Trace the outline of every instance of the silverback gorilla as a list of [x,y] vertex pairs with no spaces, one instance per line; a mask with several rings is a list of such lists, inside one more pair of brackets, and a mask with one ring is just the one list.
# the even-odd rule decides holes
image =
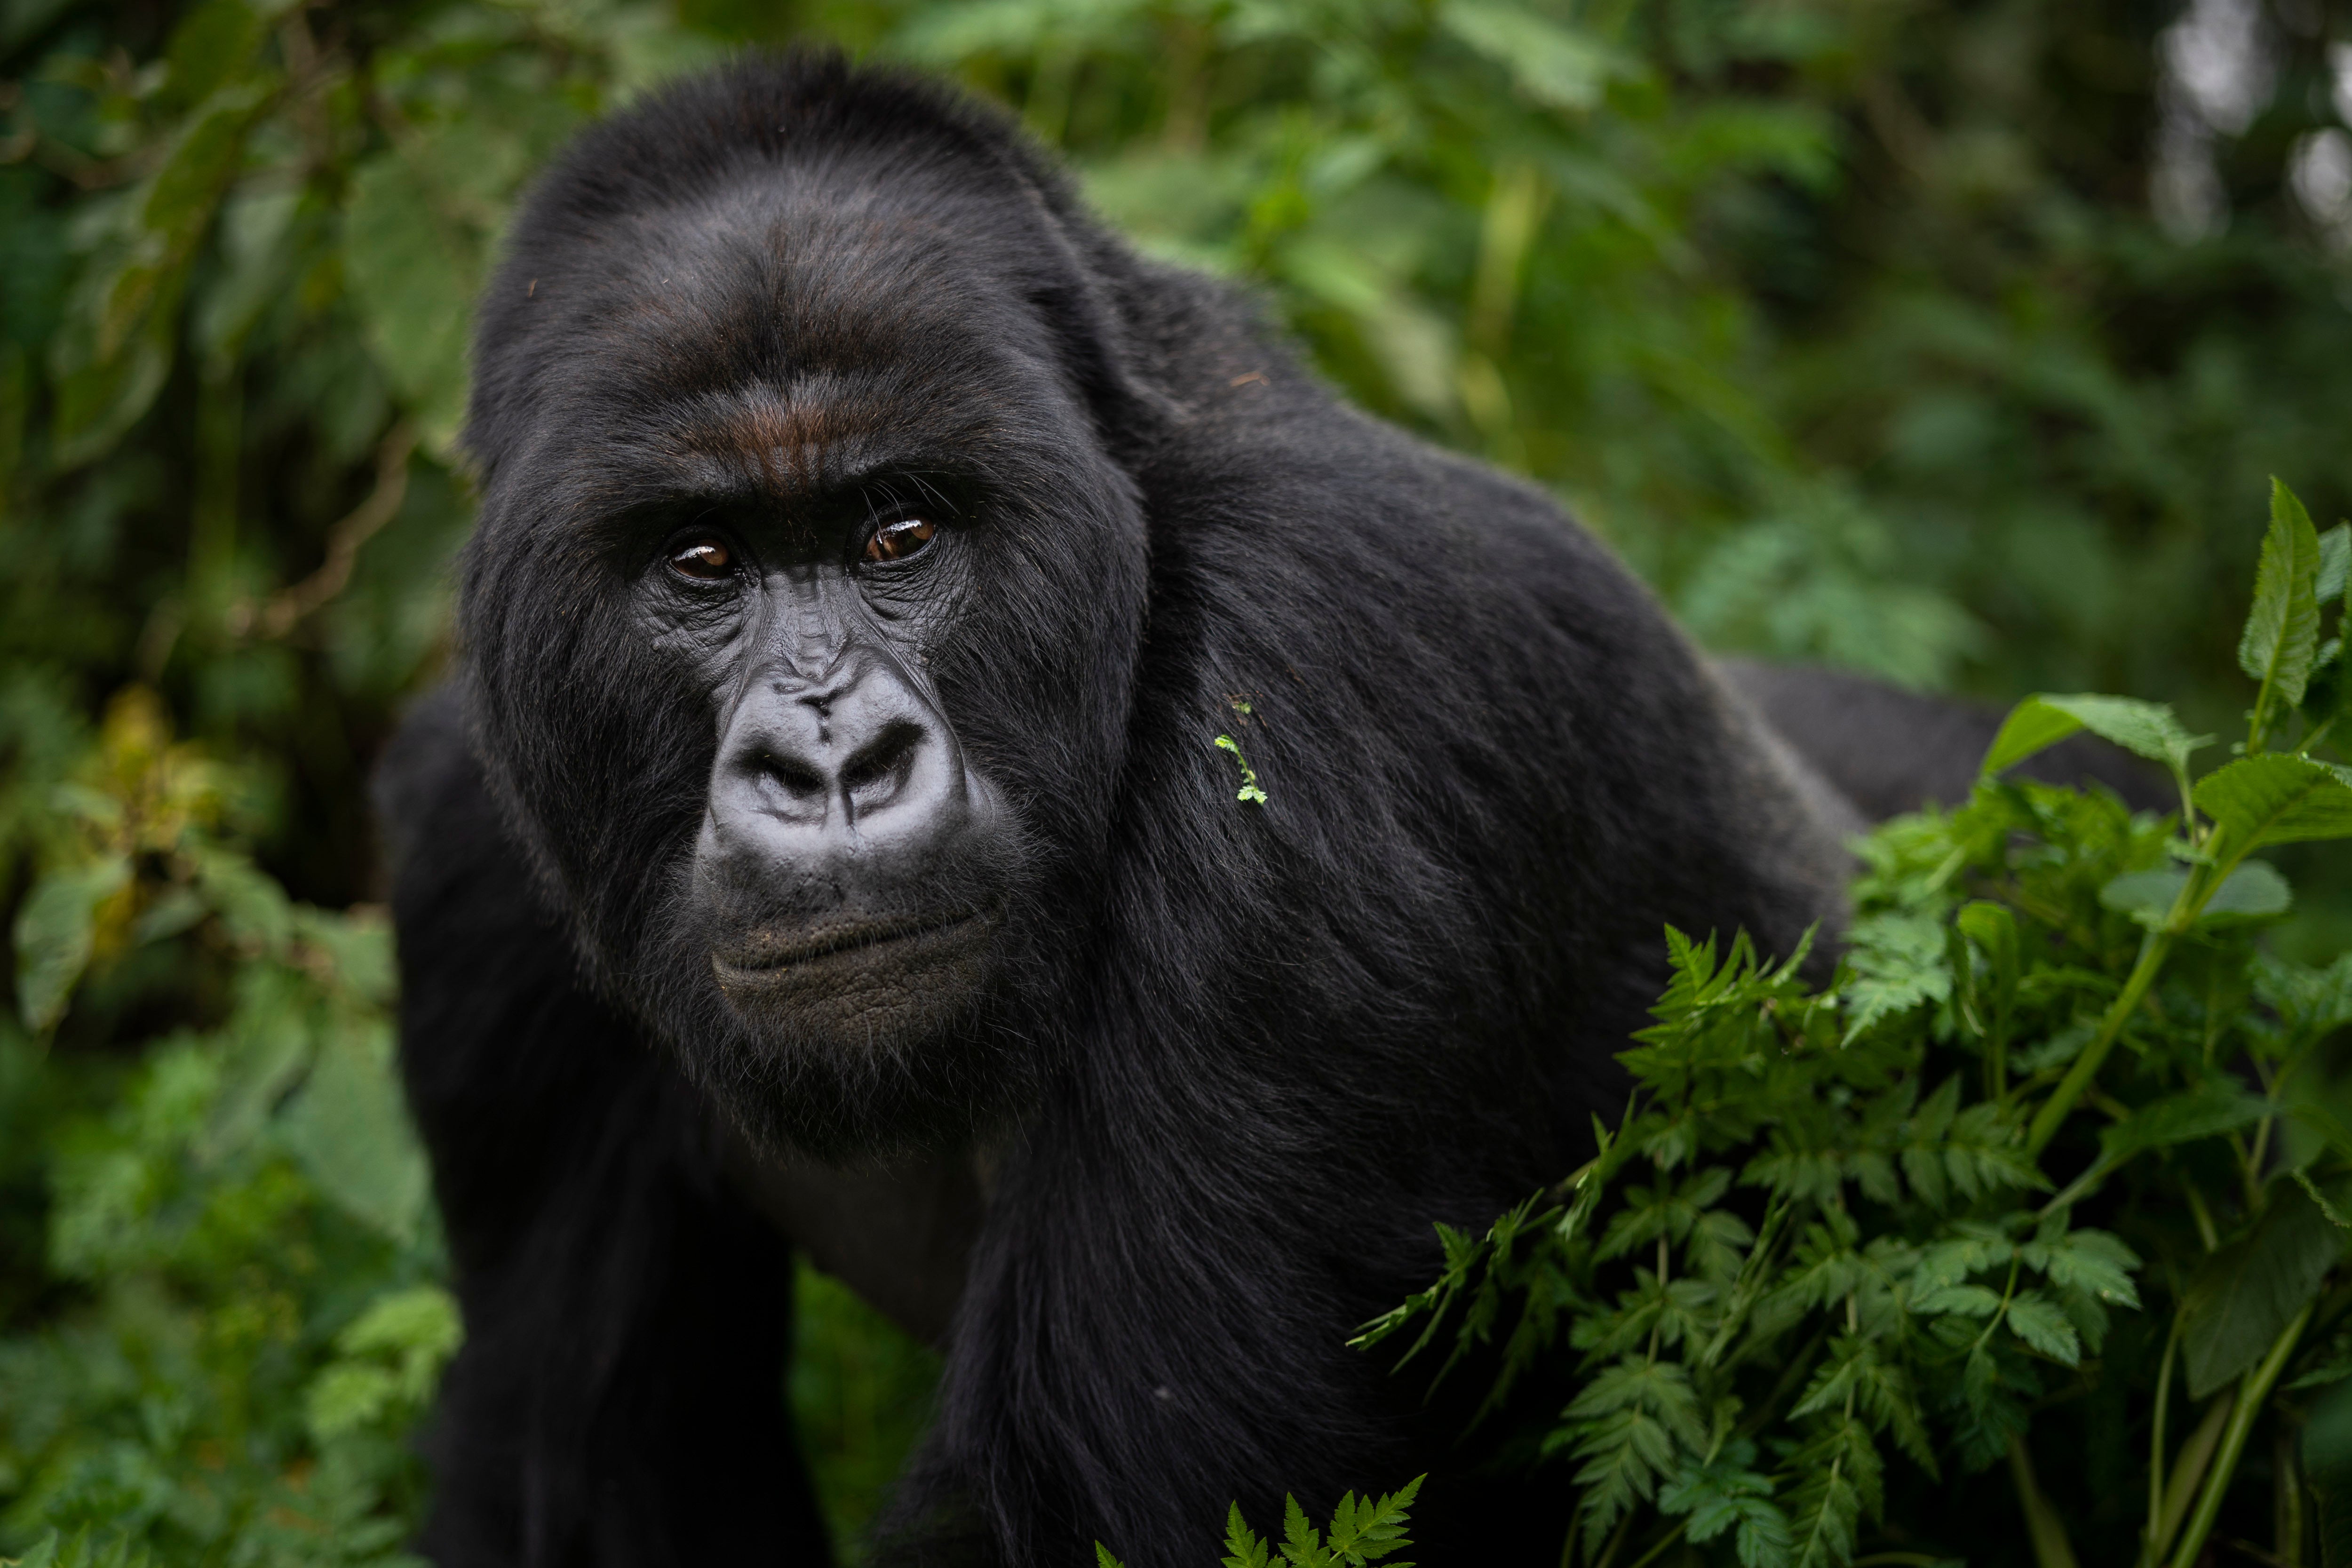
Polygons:
[[[1671,626],[1643,589],[1538,491],[1349,411],[1227,287],[1138,258],[1000,116],[932,86],[814,56],[744,62],[677,86],[581,136],[527,199],[479,313],[467,445],[482,478],[482,516],[462,573],[458,678],[409,722],[379,786],[395,867],[406,1085],[431,1152],[468,1330],[431,1438],[438,1493],[423,1546],[442,1565],[822,1563],[829,1551],[781,1400],[794,1245],[946,1351],[939,1411],[883,1526],[884,1562],[1082,1565],[1098,1538],[1137,1568],[1205,1561],[1230,1499],[1259,1511],[1433,1472],[1422,1545],[1440,1563],[1483,1541],[1418,1396],[1344,1341],[1435,1271],[1433,1220],[1475,1226],[1570,1167],[1592,1112],[1621,1109],[1612,1060],[1662,984],[1664,927],[1749,931],[1771,950],[1839,913],[1843,835],[1862,819]],[[1751,673],[1759,705],[1802,713],[1805,694]]]

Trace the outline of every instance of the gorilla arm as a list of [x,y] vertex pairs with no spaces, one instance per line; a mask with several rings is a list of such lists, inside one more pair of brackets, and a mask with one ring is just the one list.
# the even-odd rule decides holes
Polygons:
[[443,1386],[429,1439],[438,1486],[421,1548],[442,1568],[686,1562],[817,1565],[829,1560],[824,1528],[779,1396],[791,1326],[790,1257],[782,1241],[727,1187],[703,1103],[625,1023],[580,986],[570,941],[539,909],[526,868],[507,839],[468,749],[454,694],[444,691],[418,705],[378,779],[378,801],[394,853],[403,988],[403,1062],[409,1100],[428,1147],[468,1333]]

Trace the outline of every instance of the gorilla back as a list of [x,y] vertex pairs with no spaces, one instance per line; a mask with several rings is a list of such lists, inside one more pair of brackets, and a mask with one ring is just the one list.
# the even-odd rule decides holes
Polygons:
[[[1138,1567],[1194,1560],[1234,1500],[1317,1504],[1433,1468],[1431,1531],[1444,1530],[1447,1455],[1348,1332],[1434,1272],[1433,1220],[1478,1225],[1569,1166],[1591,1111],[1618,1109],[1613,1060],[1664,979],[1663,926],[1749,931],[1780,951],[1838,908],[1840,818],[1620,568],[1538,492],[1343,408],[1227,288],[1138,259],[1000,117],[923,83],[803,58],[746,63],[682,84],[580,137],[529,198],[479,314],[469,442],[484,497],[462,584],[460,700],[428,703],[387,765],[411,1095],[433,1153],[470,1335],[443,1397],[430,1552],[455,1564],[822,1560],[824,1548],[780,1406],[789,1244],[852,1235],[879,1294],[944,1340],[939,1415],[893,1505],[884,1552],[901,1560],[1080,1564],[1097,1538]],[[1264,798],[1237,799],[1244,756]]]

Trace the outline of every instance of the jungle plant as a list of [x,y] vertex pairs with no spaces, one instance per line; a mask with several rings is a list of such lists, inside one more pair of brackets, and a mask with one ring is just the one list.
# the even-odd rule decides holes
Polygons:
[[[1769,1568],[2031,1555],[2043,1568],[2092,1560],[2187,1568],[2221,1539],[2270,1563],[2352,1562],[2352,1410],[2335,1391],[2352,1373],[2352,1119],[2327,1046],[2352,1016],[2352,954],[2314,968],[2267,956],[2256,935],[2291,905],[2288,883],[2257,850],[2352,836],[2352,772],[2322,754],[2347,705],[2343,604],[2352,526],[2318,533],[2294,495],[2278,484],[2239,661],[2256,685],[2243,743],[2200,777],[2191,764],[2214,741],[2189,733],[2165,705],[2104,696],[2036,696],[2010,713],[1964,805],[1894,820],[1868,839],[1846,951],[1825,985],[1807,983],[1805,952],[1769,963],[1748,942],[1670,933],[1673,981],[1625,1063],[1634,1099],[1582,1169],[1475,1237],[1443,1227],[1444,1274],[1362,1336],[1374,1344],[1418,1325],[1405,1358],[1450,1340],[1444,1372],[1484,1345],[1500,1366],[1481,1415],[1509,1407],[1515,1384],[1552,1382],[1574,1392],[1538,1414],[1542,1455],[1572,1475],[1562,1560],[1604,1568],[1684,1559]],[[2181,799],[2177,816],[2134,815],[2115,795],[2011,779],[2015,763],[2085,728],[2168,770]],[[1988,1511],[1979,1474],[2005,1471],[2009,1501]]]

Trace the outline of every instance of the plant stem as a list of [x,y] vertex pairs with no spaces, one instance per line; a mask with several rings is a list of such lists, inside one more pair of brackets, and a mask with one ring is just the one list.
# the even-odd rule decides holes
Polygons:
[[2181,1330],[2181,1319],[2177,1311],[2164,1349],[2155,1396],[2149,1463],[2147,1519],[2141,1562],[2151,1564],[2160,1552],[2165,1489],[2164,1463],[2169,1394],[2177,1350]]
[[1676,1524],[1631,1564],[1627,1568],[1643,1568],[1681,1540],[1687,1524],[1686,1520]]
[[2038,1156],[2090,1085],[2129,1018],[2144,998],[2176,940],[2189,930],[2215,889],[2220,887],[2242,856],[2242,851],[2224,865],[2205,865],[2192,868],[2161,925],[2147,935],[2123,989],[2101,1021],[2098,1032],[2036,1115],[2029,1131],[2026,1149],[2030,1158]]
[[2304,1561],[2305,1486],[2295,1435],[2283,1424],[2274,1439],[2273,1559],[2293,1568],[2300,1568]]
[[2168,929],[2149,933],[2121,993],[2102,1019],[2098,1031],[2035,1117],[2027,1134],[2028,1158],[2037,1158],[2091,1083],[2129,1017],[2144,997],[2168,952],[2174,939],[2167,921]]
[[2007,1454],[2012,1479],[2028,1527],[2038,1568],[2079,1568],[2062,1520],[2039,1487],[2022,1434],[2012,1437]]
[[2212,1528],[2252,1425],[2313,1313],[2315,1302],[2307,1302],[2282,1331],[2261,1363],[2245,1375],[2222,1438],[2220,1453],[2208,1477],[2180,1544],[2172,1560],[2173,1568],[2191,1568]]
[[2229,1415],[2234,1411],[2238,1391],[2227,1390],[2210,1403],[2202,1420],[2188,1437],[2176,1458],[2165,1491],[2164,1508],[2155,1537],[2147,1546],[2142,1562],[2151,1568],[2161,1562],[2189,1509],[2209,1466]]

